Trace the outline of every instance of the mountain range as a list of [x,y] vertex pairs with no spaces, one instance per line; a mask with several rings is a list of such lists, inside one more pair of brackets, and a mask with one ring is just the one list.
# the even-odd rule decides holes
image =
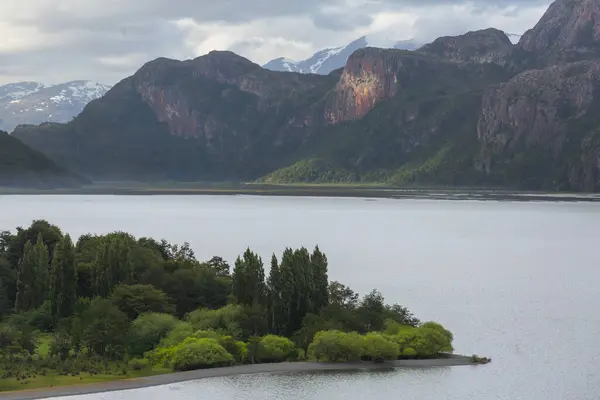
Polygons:
[[90,81],[72,81],[55,85],[46,85],[36,82],[20,82],[0,86],[0,130],[11,131],[19,124],[38,124],[44,122],[67,122],[80,113],[89,102],[103,96],[111,87]]
[[228,51],[215,51],[192,60],[182,61],[160,58],[146,63],[132,76],[121,81],[99,99],[93,101],[75,118],[66,124],[48,123],[16,127],[12,135],[62,166],[94,180],[258,181],[272,183],[376,182],[399,185],[478,186],[535,190],[598,191],[600,182],[600,0],[555,0],[538,23],[514,44],[504,32],[492,28],[453,37],[443,37],[414,51],[365,47],[353,51],[343,67],[325,75],[272,71]]
[[[371,41],[366,35],[345,46],[321,50],[317,52],[311,57],[305,60],[299,61],[290,60],[284,57],[277,58],[266,63],[263,68],[275,71],[290,72],[309,73],[327,75],[336,69],[343,68],[349,56],[357,50],[370,46]],[[414,40],[406,40],[402,41],[398,41],[394,44],[394,48],[408,50],[415,50],[422,45]]]

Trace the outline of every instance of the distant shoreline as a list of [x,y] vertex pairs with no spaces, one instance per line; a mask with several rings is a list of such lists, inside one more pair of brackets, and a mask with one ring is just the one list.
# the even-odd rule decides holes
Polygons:
[[470,357],[457,355],[453,355],[447,358],[443,358],[424,360],[404,360],[390,361],[381,363],[365,362],[328,363],[314,362],[289,362],[273,364],[256,364],[198,370],[131,379],[119,380],[94,384],[89,384],[8,392],[0,392],[0,397],[4,400],[30,400],[91,394],[153,387],[209,378],[266,373],[302,373],[328,371],[388,370],[395,368],[423,368],[446,367],[474,365]]
[[152,186],[136,184],[122,186],[107,184],[100,184],[80,188],[52,189],[0,188],[0,195],[125,195],[134,196],[179,195],[239,195],[293,197],[335,197],[358,198],[454,200],[534,201],[571,201],[596,202],[600,201],[600,193],[564,193],[542,192],[524,192],[494,189],[480,189],[466,188],[462,189],[434,188],[398,188],[370,185],[271,185],[249,184],[216,184],[203,186],[191,184]]

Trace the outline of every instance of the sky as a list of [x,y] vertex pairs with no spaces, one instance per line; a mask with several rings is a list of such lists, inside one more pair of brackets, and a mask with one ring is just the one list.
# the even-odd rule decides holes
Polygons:
[[23,81],[39,81],[50,85],[72,80],[87,79],[107,84],[113,84],[132,74],[146,62],[159,57],[186,59],[197,57],[213,50],[231,50],[261,65],[279,56],[297,60],[308,58],[319,49],[344,45],[364,35],[368,36],[376,46],[387,46],[397,40],[414,39],[426,43],[440,36],[461,34],[471,30],[495,27],[509,33],[521,34],[534,26],[550,4],[550,0],[239,0],[0,0],[0,84]]

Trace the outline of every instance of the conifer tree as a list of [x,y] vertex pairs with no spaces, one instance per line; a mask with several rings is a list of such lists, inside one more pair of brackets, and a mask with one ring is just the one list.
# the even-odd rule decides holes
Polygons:
[[259,256],[254,253],[248,248],[240,259],[240,257],[236,260],[233,275],[233,292],[238,304],[251,306],[255,304],[264,305],[266,298],[266,289],[263,262]]
[[2,276],[0,276],[0,318],[5,315],[9,314],[11,312],[14,305],[10,303],[6,287],[3,281]]
[[35,256],[35,265],[34,288],[33,286],[34,294],[34,298],[33,302],[35,308],[40,307],[48,297],[49,285],[49,257],[48,248],[44,242],[41,233],[37,237],[36,243],[33,249]]
[[22,257],[18,264],[17,281],[17,291],[15,303],[15,312],[22,312],[30,310],[34,308],[34,285],[36,262],[33,244],[29,241],[27,241],[23,251]]
[[267,285],[269,302],[269,326],[272,332],[279,333],[281,329],[281,325],[283,317],[281,290],[281,280],[279,266],[277,258],[274,253],[272,256],[269,276],[267,281]]
[[319,313],[321,309],[328,305],[328,288],[329,284],[328,277],[328,261],[326,255],[320,251],[319,247],[316,245],[310,260],[312,267],[313,277],[314,281],[313,306],[311,312],[315,314]]
[[65,235],[58,244],[54,251],[52,262],[50,285],[51,314],[55,322],[62,318],[71,317],[77,298],[77,278],[75,264],[75,253],[73,244],[69,235]]

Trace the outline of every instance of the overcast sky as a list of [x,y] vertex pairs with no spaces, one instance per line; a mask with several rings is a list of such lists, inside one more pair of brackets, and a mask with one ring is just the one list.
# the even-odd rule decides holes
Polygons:
[[260,64],[281,56],[293,59],[305,59],[321,48],[344,45],[363,35],[371,35],[381,43],[413,38],[427,42],[439,36],[458,34],[471,30],[492,27],[519,34],[532,27],[541,16],[551,0],[310,0],[0,0],[0,84],[25,80],[34,80],[50,84],[79,79],[88,79],[108,84],[113,84],[136,71],[143,63],[160,56],[180,59],[193,58],[214,49],[229,49]]

